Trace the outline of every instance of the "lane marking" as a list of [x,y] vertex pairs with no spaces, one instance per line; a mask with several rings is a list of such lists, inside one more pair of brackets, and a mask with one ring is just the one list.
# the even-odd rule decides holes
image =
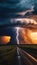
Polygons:
[[24,53],[36,62],[37,62],[37,59],[35,58],[31,55],[25,51],[21,49]]

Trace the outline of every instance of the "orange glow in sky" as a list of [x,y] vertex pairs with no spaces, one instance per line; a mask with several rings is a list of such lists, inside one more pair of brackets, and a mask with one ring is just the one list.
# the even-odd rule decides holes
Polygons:
[[30,35],[30,37],[32,41],[32,43],[37,44],[37,32],[31,32]]
[[31,37],[35,40],[37,40],[37,32],[32,32],[31,35]]
[[8,44],[6,43],[10,42],[11,37],[9,36],[0,36],[0,43],[3,44]]
[[37,44],[37,30],[33,30],[25,28],[22,28],[21,31],[21,36],[23,40],[24,44]]

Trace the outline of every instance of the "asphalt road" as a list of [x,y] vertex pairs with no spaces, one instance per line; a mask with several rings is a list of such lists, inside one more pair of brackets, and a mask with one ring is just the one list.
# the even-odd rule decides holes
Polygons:
[[28,53],[20,48],[18,47],[14,48],[11,50],[7,52],[9,53],[6,53],[6,52],[1,55],[0,56],[0,65],[37,65],[37,59],[36,59]]
[[21,49],[20,48],[20,53],[21,59],[23,63],[23,65],[37,65],[37,59],[36,59],[28,53],[25,51]]
[[[17,65],[37,65],[37,59],[36,59],[28,53],[30,54],[18,47],[17,47],[17,61],[18,61],[18,64]],[[16,65],[16,64],[15,65]]]

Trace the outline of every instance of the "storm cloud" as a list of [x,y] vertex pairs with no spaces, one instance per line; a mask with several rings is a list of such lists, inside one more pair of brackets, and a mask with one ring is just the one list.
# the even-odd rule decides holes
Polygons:
[[29,10],[33,7],[34,7],[34,11],[31,13],[36,14],[37,14],[37,0],[0,0],[0,25],[6,23],[10,23],[9,19],[10,21],[10,18],[22,17],[18,15],[16,13]]

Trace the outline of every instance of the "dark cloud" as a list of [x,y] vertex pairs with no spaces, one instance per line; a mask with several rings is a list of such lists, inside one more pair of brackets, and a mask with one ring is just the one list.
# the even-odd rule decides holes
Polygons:
[[16,30],[14,28],[10,27],[5,27],[7,28],[0,28],[0,36],[11,36],[11,42],[10,40],[11,43],[9,44],[17,44],[16,41]]
[[[34,6],[34,10],[33,14],[37,14],[37,0],[0,0],[0,25],[5,24],[10,24],[10,19],[13,18],[19,17],[19,18],[23,16],[17,15],[15,14],[18,12],[25,11],[31,9],[32,7],[33,6]],[[12,40],[11,43],[16,44],[16,32],[14,28],[0,28],[0,36],[3,35],[8,35],[12,36]],[[24,17],[28,16],[29,15],[31,14],[29,13],[27,13]]]
[[[34,10],[33,14],[37,14],[37,0],[0,0],[0,26],[1,24],[10,23],[9,19],[10,21],[10,18],[14,18],[19,17],[19,18],[23,16],[17,15],[15,14],[18,12],[25,11],[32,8],[32,6],[34,6]],[[24,17],[26,17],[25,15]],[[28,13],[27,14],[28,16]],[[30,14],[30,13],[29,12],[29,14]]]
[[[30,9],[32,6],[36,7],[34,9],[37,10],[37,0],[0,0],[0,18],[7,18],[11,16],[11,17],[15,17],[13,16],[13,13],[15,13],[15,12],[20,12],[21,11],[27,10]],[[15,16],[16,17],[16,16]]]

